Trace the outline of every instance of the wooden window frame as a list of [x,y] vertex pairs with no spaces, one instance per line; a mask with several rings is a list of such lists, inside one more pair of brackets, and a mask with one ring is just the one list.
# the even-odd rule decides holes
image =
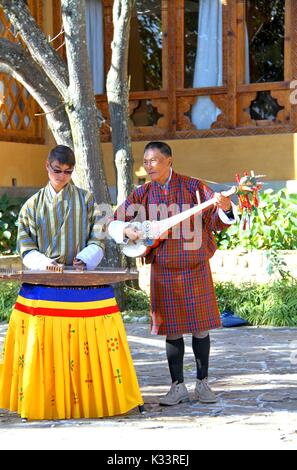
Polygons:
[[[293,0],[286,0],[284,54],[285,58],[284,71],[284,81],[280,82],[243,84],[244,65],[244,34],[243,23],[245,8],[245,0],[224,0],[223,5],[223,85],[216,87],[194,88],[184,88],[183,78],[184,73],[184,0],[162,0],[162,69],[163,85],[161,90],[129,92],[130,117],[141,100],[149,100],[161,115],[156,125],[140,127],[130,126],[132,141],[163,139],[182,139],[249,135],[259,135],[297,132],[297,107],[290,103],[290,83],[297,78],[297,2]],[[209,130],[197,130],[187,115],[198,96],[209,96],[222,111],[217,120]],[[253,121],[245,110],[250,106],[251,101],[255,99],[259,91],[270,91],[284,109],[278,113],[276,122],[270,121]],[[112,14],[113,0],[103,0],[104,9],[105,65],[105,73],[107,74],[111,61],[111,43],[113,35]],[[110,131],[108,105],[106,94],[96,95],[96,102],[106,120],[101,129],[102,142],[110,141]],[[58,26],[56,32],[61,30]],[[57,3],[61,0],[53,0]]]
[[[29,104],[31,123],[30,127],[26,129],[12,129],[0,128],[0,141],[4,141],[13,142],[23,143],[44,144],[45,140],[44,136],[45,128],[44,118],[41,116],[36,116],[37,113],[40,113],[40,109],[36,101],[30,96],[30,104]],[[28,5],[31,10],[32,14],[36,20],[37,23],[40,27],[43,23],[43,4],[42,0],[28,0]],[[21,84],[17,83],[19,88],[23,88]],[[16,106],[17,102],[16,100],[13,105]],[[12,79],[8,77],[8,81],[11,81]]]
[[[174,25],[174,15],[170,15],[168,11],[168,0],[161,0],[162,22],[162,88],[158,90],[137,91],[129,93],[129,107],[131,116],[141,100],[149,100],[154,107],[156,107],[161,116],[156,126],[146,126],[140,127],[132,126],[130,127],[132,141],[143,140],[150,140],[167,136],[172,136],[166,138],[174,138],[175,126],[175,118],[176,100],[175,93],[172,92],[175,78],[174,54],[169,55],[169,51],[174,48],[173,35],[169,35],[169,31],[173,29]],[[104,10],[105,64],[105,71],[107,75],[111,62],[111,43],[113,35],[112,12],[112,8],[113,0],[103,0]],[[102,95],[96,95],[96,101],[106,121],[101,128],[101,140],[104,142],[111,140],[110,133],[110,124],[108,106],[106,94]]]
[[[178,102],[178,109],[177,126],[175,138],[215,137],[228,136],[255,135],[296,132],[297,124],[296,106],[292,106],[290,102],[290,83],[297,75],[297,62],[296,58],[297,44],[295,32],[297,28],[297,4],[292,0],[286,0],[285,23],[285,51],[284,82],[243,84],[244,45],[245,41],[243,23],[245,7],[245,0],[226,0],[223,9],[223,86],[219,87],[192,89],[183,89],[181,81],[176,76],[176,82],[179,86],[176,90]],[[222,113],[210,129],[206,130],[196,130],[189,119],[184,117],[185,112],[189,111],[197,96],[206,96],[210,96],[217,106],[221,109]],[[253,121],[248,114],[244,111],[256,97],[259,91],[269,91],[285,109],[278,113],[277,122],[269,122]],[[184,7],[184,0],[176,0],[176,10],[180,14],[176,16],[177,52],[176,64],[180,64],[180,70],[184,70],[184,66],[180,59],[183,55],[182,43],[184,35],[183,28],[177,26],[183,24]]]

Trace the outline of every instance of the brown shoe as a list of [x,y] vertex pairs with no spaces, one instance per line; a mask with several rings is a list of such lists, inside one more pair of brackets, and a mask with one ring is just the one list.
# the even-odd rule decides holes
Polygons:
[[217,399],[214,393],[209,386],[207,378],[206,378],[202,380],[197,379],[195,390],[195,397],[199,402],[204,403],[216,403]]
[[189,396],[188,391],[184,383],[182,383],[174,382],[174,384],[173,382],[169,391],[164,397],[160,398],[160,402],[159,400],[160,405],[170,406],[179,404],[180,403],[188,402],[189,400]]

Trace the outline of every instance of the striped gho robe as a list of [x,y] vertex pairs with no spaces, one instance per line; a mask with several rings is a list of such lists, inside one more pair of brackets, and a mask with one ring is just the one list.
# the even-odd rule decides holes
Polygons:
[[32,250],[37,250],[50,258],[67,265],[71,265],[78,252],[90,244],[95,244],[103,248],[104,246],[102,239],[102,225],[99,220],[99,216],[95,214],[95,202],[92,194],[76,186],[71,182],[53,197],[48,185],[35,194],[25,203],[20,212],[18,222],[18,250],[22,257],[28,252]]
[[[46,419],[95,418],[123,414],[143,403],[121,315],[111,286],[46,286],[23,283],[11,316],[3,356],[0,360],[0,407],[16,412],[24,419]],[[70,183],[56,195],[48,185],[30,198],[20,210],[18,239],[19,251],[25,260],[34,249],[44,256],[72,266],[78,251],[93,251],[91,244],[97,245],[94,249],[102,255],[101,244],[101,223],[95,209],[94,199],[91,194]]]
[[[152,262],[151,269],[151,329],[153,334],[170,335],[202,331],[220,327],[220,319],[209,262],[216,249],[216,243],[214,238],[213,231],[220,231],[230,226],[219,218],[219,211],[216,207],[212,206],[203,212],[202,221],[202,235],[201,246],[197,243],[196,249],[186,250],[184,245],[190,241],[184,238],[181,228],[181,238],[170,237],[162,242],[148,262]],[[149,220],[150,216],[149,208],[151,204],[159,206],[163,204],[168,207],[175,204],[181,211],[198,204],[196,191],[199,192],[201,203],[213,197],[213,191],[200,180],[173,173],[167,190],[164,191],[158,183],[154,182],[147,183],[136,189],[116,211],[115,219],[129,221],[133,220],[135,214],[128,216],[127,213],[132,214],[131,207],[132,203],[143,207],[138,213],[137,220]],[[193,230],[193,217],[190,225]]]

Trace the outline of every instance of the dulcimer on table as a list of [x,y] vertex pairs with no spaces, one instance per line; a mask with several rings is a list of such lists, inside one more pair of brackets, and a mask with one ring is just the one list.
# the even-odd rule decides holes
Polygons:
[[45,270],[44,271],[26,270],[0,270],[0,281],[18,281],[24,283],[45,285],[48,286],[74,286],[95,286],[108,284],[112,284],[128,280],[133,280],[138,278],[138,272],[136,269],[114,268],[102,268],[90,271],[86,271],[76,270],[71,267],[64,267],[62,272]]

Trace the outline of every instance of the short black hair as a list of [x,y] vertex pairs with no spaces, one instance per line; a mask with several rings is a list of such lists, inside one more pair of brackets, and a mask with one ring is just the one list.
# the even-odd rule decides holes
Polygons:
[[75,156],[73,151],[70,147],[63,145],[58,145],[52,149],[49,153],[48,156],[48,160],[50,163],[56,160],[57,161],[61,164],[66,164],[72,167],[74,167],[76,162],[75,161]]
[[144,149],[144,155],[148,150],[152,150],[156,149],[160,151],[161,153],[167,157],[171,157],[172,156],[172,152],[171,148],[167,143],[159,141],[152,141],[147,144]]

